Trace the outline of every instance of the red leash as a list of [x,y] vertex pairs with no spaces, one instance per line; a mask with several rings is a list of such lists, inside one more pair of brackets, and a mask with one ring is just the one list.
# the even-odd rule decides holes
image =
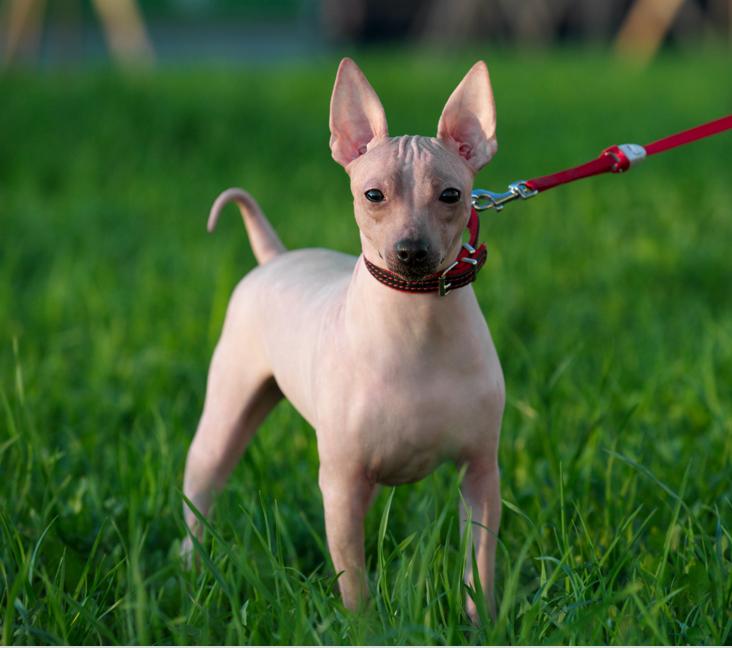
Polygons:
[[492,208],[499,212],[503,205],[516,199],[526,199],[557,186],[577,180],[607,172],[618,173],[624,172],[648,156],[656,154],[732,129],[732,114],[724,117],[661,139],[647,145],[627,144],[612,146],[602,151],[599,157],[584,164],[551,174],[509,184],[508,192],[500,193],[479,189],[473,190],[473,205],[479,211]]
[[409,280],[394,272],[377,266],[364,257],[365,264],[369,272],[380,282],[398,291],[418,293],[437,293],[442,296],[475,280],[486,259],[487,254],[485,244],[478,245],[479,228],[478,211],[492,209],[499,212],[506,203],[520,198],[527,199],[551,188],[577,180],[607,172],[620,173],[626,171],[646,157],[732,129],[732,114],[724,117],[661,139],[644,146],[633,144],[614,145],[603,150],[599,157],[584,164],[555,173],[527,180],[510,183],[508,192],[498,193],[476,188],[472,193],[472,208],[467,227],[470,237],[470,243],[464,243],[455,261],[442,272],[429,275],[419,280]]

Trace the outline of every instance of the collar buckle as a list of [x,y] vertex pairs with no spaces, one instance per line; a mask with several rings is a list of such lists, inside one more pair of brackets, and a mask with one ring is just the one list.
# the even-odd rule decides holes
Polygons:
[[447,267],[440,275],[438,279],[438,288],[439,296],[445,296],[447,295],[452,284],[447,282],[447,278],[448,273],[458,265],[460,261],[456,260]]

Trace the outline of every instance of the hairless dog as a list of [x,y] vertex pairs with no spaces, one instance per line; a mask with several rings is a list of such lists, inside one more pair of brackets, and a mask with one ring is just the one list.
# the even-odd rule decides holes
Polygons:
[[[362,605],[368,593],[364,551],[364,518],[378,484],[396,485],[420,480],[446,460],[463,468],[461,519],[464,532],[470,522],[473,547],[464,576],[470,586],[477,572],[489,613],[495,617],[494,582],[495,551],[501,511],[497,454],[505,397],[504,380],[494,344],[471,284],[442,294],[403,292],[381,282],[367,265],[414,283],[450,268],[459,253],[470,212],[473,177],[496,153],[495,108],[487,67],[482,61],[475,64],[450,96],[439,120],[436,137],[389,136],[384,110],[373,88],[353,60],[343,59],[337,73],[330,106],[330,151],[349,176],[362,248],[359,258],[319,248],[287,252],[254,199],[241,189],[228,189],[214,203],[208,224],[211,231],[225,203],[237,203],[259,265],[241,280],[231,297],[221,336],[212,357],[202,417],[188,454],[183,492],[204,516],[266,415],[284,395],[316,430],[327,540],[344,604],[353,610]],[[187,505],[183,515],[192,534],[201,534],[201,525]],[[475,601],[467,596],[467,612],[475,622],[479,617]],[[184,551],[191,552],[191,537],[184,542]]]

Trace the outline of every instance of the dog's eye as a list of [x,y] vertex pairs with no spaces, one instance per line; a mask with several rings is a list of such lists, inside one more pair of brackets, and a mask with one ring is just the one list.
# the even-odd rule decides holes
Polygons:
[[380,190],[376,189],[370,189],[365,192],[365,196],[369,201],[374,202],[380,202],[384,200],[384,195]]
[[443,202],[452,204],[457,202],[460,200],[461,194],[459,190],[454,188],[447,188],[440,194],[439,200]]

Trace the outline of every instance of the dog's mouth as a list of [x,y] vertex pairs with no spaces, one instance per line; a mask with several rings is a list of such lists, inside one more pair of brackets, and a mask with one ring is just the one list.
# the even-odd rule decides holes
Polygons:
[[420,263],[405,263],[396,258],[386,258],[387,268],[392,272],[409,281],[416,281],[421,280],[432,274],[434,274],[438,266],[437,259],[429,259]]

